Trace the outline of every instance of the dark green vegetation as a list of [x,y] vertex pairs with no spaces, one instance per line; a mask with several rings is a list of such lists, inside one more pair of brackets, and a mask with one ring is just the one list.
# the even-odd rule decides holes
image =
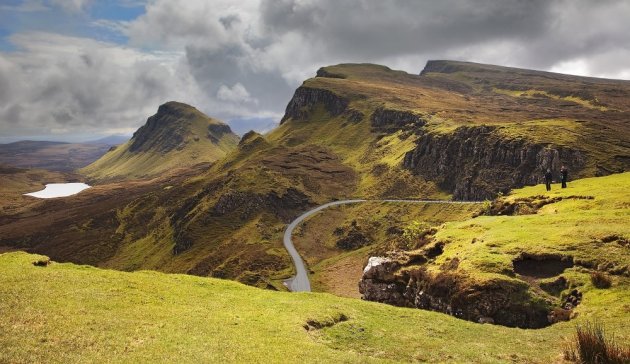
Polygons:
[[0,144],[0,163],[22,168],[27,168],[44,169],[54,171],[67,172],[71,172],[78,168],[82,168],[95,161],[105,154],[113,145],[105,141],[97,143],[71,143],[40,141],[23,141],[6,144]]
[[99,181],[143,178],[152,177],[176,168],[186,167],[205,162],[213,162],[222,158],[237,146],[238,138],[227,125],[220,121],[210,118],[191,106],[175,102],[169,102],[160,106],[156,114],[148,118],[146,124],[139,129],[127,143],[111,149],[105,156],[79,171],[91,178]]
[[[34,213],[18,213],[0,217],[0,244],[45,254],[58,261],[70,261],[125,270],[147,269],[228,278],[263,287],[282,289],[281,280],[290,276],[293,268],[280,242],[284,227],[292,218],[316,205],[336,199],[355,198],[429,198],[484,199],[515,186],[535,182],[543,167],[556,170],[564,162],[570,169],[570,178],[623,171],[629,167],[628,125],[630,82],[592,79],[456,62],[430,62],[422,75],[412,75],[377,65],[357,64],[326,67],[296,90],[280,126],[266,135],[247,133],[235,148],[214,162],[186,168],[177,153],[184,153],[185,161],[200,161],[191,157],[191,148],[210,141],[206,121],[195,109],[185,108],[190,117],[177,117],[179,111],[156,114],[126,146],[121,146],[87,169],[94,178],[127,177],[154,173],[146,168],[164,168],[167,172],[152,180],[124,181],[99,186],[70,199],[43,202]],[[193,119],[199,141],[177,129]],[[182,138],[167,139],[160,120],[167,121],[167,131]],[[355,252],[342,246],[327,250],[326,259],[340,250]],[[375,239],[389,239],[379,231]],[[410,218],[422,222],[426,215]],[[353,266],[364,264],[357,259]]]

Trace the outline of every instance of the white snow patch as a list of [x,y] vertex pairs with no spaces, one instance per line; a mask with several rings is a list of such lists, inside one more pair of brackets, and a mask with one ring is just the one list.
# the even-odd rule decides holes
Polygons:
[[47,184],[43,190],[35,192],[29,193],[23,195],[39,198],[50,198],[65,197],[77,194],[82,191],[91,187],[84,183],[53,183],[51,184]]

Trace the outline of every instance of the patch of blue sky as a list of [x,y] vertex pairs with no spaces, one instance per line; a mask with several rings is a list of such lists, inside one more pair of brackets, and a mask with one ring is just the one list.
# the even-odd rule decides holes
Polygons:
[[0,52],[8,52],[16,50],[16,48],[14,44],[9,40],[9,37],[11,33],[8,29],[6,29],[1,26],[0,27]]
[[120,44],[126,44],[128,39],[124,31],[125,23],[131,21],[144,13],[145,9],[145,0],[120,0],[114,1],[98,0],[91,3],[83,12],[73,13],[67,12],[47,1],[0,0],[0,51],[13,51],[17,49],[10,41],[11,34],[31,31],[48,32],[71,36],[92,38],[96,40]]
[[145,9],[145,4],[141,1],[120,0],[118,1],[96,1],[89,9],[90,14],[92,19],[102,19],[116,21],[129,21],[135,19],[144,13]]

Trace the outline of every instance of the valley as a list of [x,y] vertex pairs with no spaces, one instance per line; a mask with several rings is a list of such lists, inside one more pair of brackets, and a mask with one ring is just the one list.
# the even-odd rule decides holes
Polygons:
[[[342,64],[323,68],[297,88],[278,127],[264,134],[252,131],[238,138],[227,124],[202,113],[193,106],[173,101],[162,104],[128,142],[111,148],[99,158],[71,173],[0,166],[0,272],[5,279],[0,286],[0,345],[10,349],[0,352],[0,361],[106,361],[119,356],[126,361],[156,361],[176,355],[184,361],[310,361],[559,362],[576,325],[598,320],[621,342],[630,340],[627,330],[630,293],[630,200],[625,190],[630,180],[630,81],[599,79],[456,61],[429,61],[418,76],[372,64]],[[73,196],[41,200],[22,195],[54,182],[88,183],[91,187]],[[559,177],[561,166],[568,167],[570,179],[566,190],[555,183],[548,193],[541,184],[546,170]],[[58,353],[38,348],[59,348]]]

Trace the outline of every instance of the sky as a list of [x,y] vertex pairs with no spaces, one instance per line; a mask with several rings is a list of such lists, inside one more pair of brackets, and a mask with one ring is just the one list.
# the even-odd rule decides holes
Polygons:
[[191,104],[210,116],[226,121],[240,135],[249,130],[266,131],[278,123],[295,89],[322,66],[350,62],[371,62],[418,74],[429,59],[451,59],[598,77],[630,79],[630,0],[588,0],[270,0],[0,0],[0,143],[26,139],[80,141],[115,134],[132,134],[162,103],[173,100]]

